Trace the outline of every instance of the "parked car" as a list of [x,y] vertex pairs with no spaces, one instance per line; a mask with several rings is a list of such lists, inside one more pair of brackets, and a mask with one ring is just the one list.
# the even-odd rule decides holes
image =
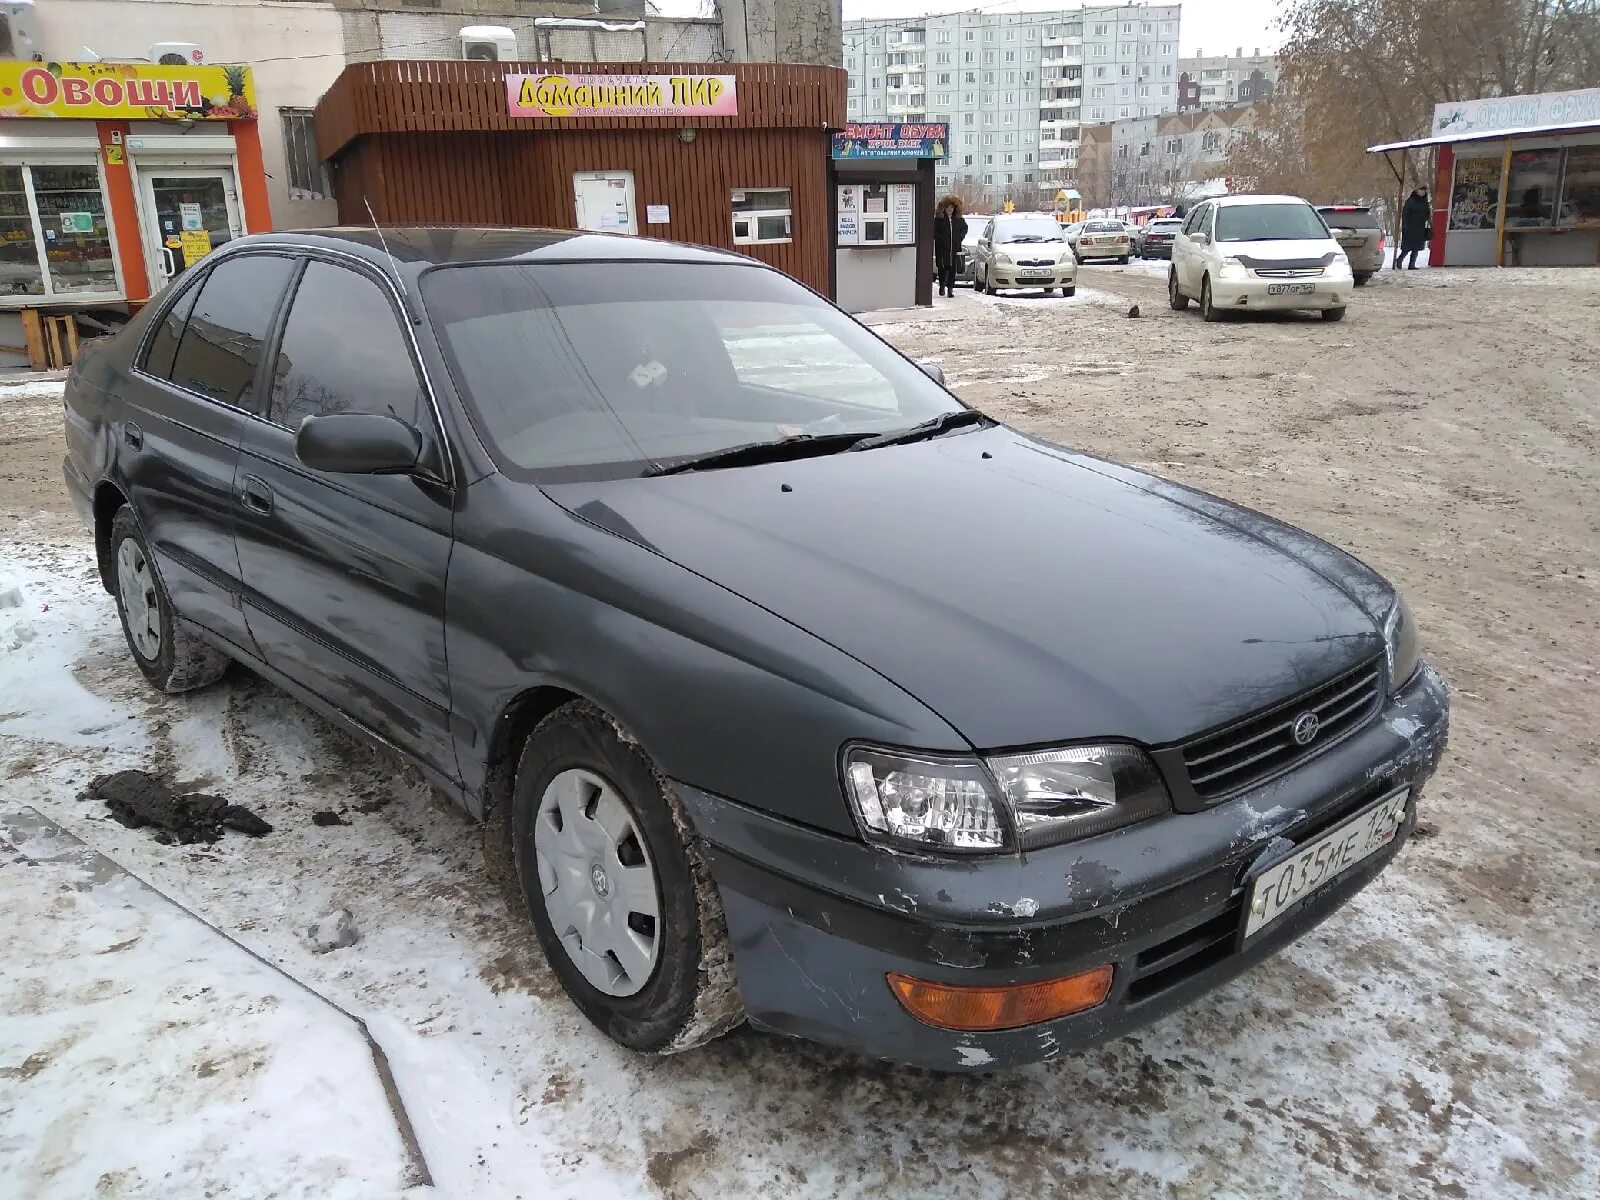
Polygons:
[[[778,270],[728,252],[618,236],[510,229],[397,228],[249,235],[208,256],[110,338],[85,346],[66,385],[66,477],[138,671],[167,693],[209,685],[237,660],[343,727],[383,745],[486,823],[557,980],[601,1031],[636,1051],[681,1051],[747,1020],[760,1027],[951,1072],[1027,1063],[1116,1036],[1180,1006],[1288,944],[1367,885],[1400,851],[1445,743],[1449,704],[1397,589],[1348,554],[1255,511],[1019,432],[962,405],[936,378]],[[1370,967],[1352,943],[1348,970]]]
[[1174,241],[1169,279],[1169,302],[1180,312],[1193,299],[1198,301],[1203,319],[1215,322],[1228,312],[1297,309],[1317,310],[1329,322],[1343,319],[1355,285],[1350,261],[1315,209],[1303,199],[1289,196],[1236,195],[1204,200],[1192,210]]
[[1159,218],[1151,221],[1144,227],[1138,243],[1137,252],[1140,257],[1150,259],[1164,258],[1171,259],[1173,237],[1181,230],[1184,223],[1181,218]]
[[1387,245],[1386,234],[1369,207],[1361,205],[1342,204],[1321,207],[1317,210],[1348,258],[1353,272],[1355,286],[1363,286],[1384,267]]
[[1077,242],[1086,221],[1066,223],[1062,228],[1063,236],[1076,255]]
[[976,253],[977,242],[991,217],[983,214],[967,214],[965,218],[967,222],[967,232],[963,240],[961,260],[956,282],[975,287]]
[[1120,221],[1091,219],[1084,223],[1074,243],[1075,254],[1081,263],[1093,259],[1112,258],[1123,264],[1128,263],[1131,252],[1131,241],[1124,224]]
[[975,286],[992,295],[1002,288],[1041,288],[1048,293],[1060,287],[1065,296],[1075,295],[1077,264],[1060,226],[1050,214],[1017,214],[996,215],[986,223],[975,248]]

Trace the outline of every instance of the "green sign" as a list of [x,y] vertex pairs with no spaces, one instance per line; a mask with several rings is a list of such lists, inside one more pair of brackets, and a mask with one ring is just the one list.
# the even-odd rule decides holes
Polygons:
[[63,212],[59,214],[62,234],[93,234],[95,230],[94,215],[89,212]]

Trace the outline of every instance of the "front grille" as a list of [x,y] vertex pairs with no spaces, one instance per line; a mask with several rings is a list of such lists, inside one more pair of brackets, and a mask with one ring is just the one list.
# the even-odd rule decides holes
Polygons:
[[1272,278],[1295,279],[1318,277],[1324,275],[1324,268],[1320,267],[1305,269],[1256,269],[1255,274],[1262,278]]
[[[1214,800],[1269,779],[1339,741],[1365,723],[1382,701],[1381,659],[1374,659],[1296,698],[1186,744],[1181,751],[1192,787],[1201,799]],[[1294,741],[1293,726],[1306,713],[1316,714],[1317,726],[1314,738],[1303,746]]]
[[1019,259],[1016,264],[1021,267],[1037,268],[1044,267],[1053,267],[1057,265],[1056,260],[1044,259]]

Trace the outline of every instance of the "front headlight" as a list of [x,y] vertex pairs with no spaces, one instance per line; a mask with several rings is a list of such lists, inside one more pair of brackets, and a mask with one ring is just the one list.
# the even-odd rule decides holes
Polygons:
[[1410,680],[1419,666],[1421,655],[1420,635],[1413,615],[1403,598],[1397,594],[1395,604],[1385,622],[1386,651],[1391,692],[1398,690]]
[[1248,277],[1247,269],[1238,259],[1229,257],[1222,260],[1219,272],[1219,278],[1226,280],[1242,280]]
[[1013,265],[1013,259],[1009,254],[1002,252],[996,252],[994,257],[996,265],[1003,265],[1008,266]]
[[1104,833],[1170,810],[1170,799],[1156,767],[1141,750],[1124,744],[1069,747],[986,759],[918,754],[861,747],[850,749],[845,762],[846,790],[867,839],[910,848],[948,852],[985,852],[1039,848]]

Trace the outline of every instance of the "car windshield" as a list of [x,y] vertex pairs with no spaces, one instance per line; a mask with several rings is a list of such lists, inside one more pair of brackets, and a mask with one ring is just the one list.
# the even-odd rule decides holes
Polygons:
[[805,436],[876,434],[903,429],[962,408],[919,369],[862,326],[776,271],[733,264],[640,262],[510,263],[437,268],[424,275],[421,291],[456,383],[498,462],[541,479],[622,478],[720,450]]
[[1320,213],[1327,225],[1333,228],[1353,230],[1375,230],[1381,228],[1373,214],[1368,209],[1321,209]]
[[1125,233],[1126,229],[1120,222],[1108,221],[1094,221],[1084,224],[1083,231],[1087,233]]
[[1217,217],[1216,234],[1218,242],[1281,240],[1326,240],[1330,235],[1315,210],[1309,204],[1286,202],[1258,204],[1238,204],[1220,207]]
[[1060,226],[1052,219],[1024,219],[1020,220],[997,221],[993,241],[1006,243],[1029,242],[1061,242],[1064,236]]

